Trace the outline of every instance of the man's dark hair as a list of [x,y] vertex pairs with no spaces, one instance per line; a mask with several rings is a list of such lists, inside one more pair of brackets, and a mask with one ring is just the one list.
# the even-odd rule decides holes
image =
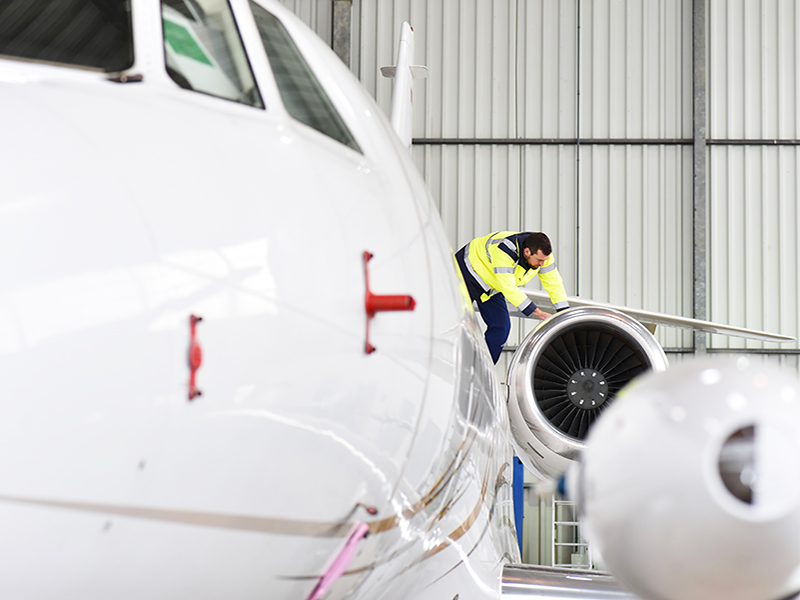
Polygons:
[[546,234],[542,232],[534,232],[526,237],[523,245],[530,250],[531,254],[536,254],[540,249],[545,256],[552,254],[552,245],[550,240]]

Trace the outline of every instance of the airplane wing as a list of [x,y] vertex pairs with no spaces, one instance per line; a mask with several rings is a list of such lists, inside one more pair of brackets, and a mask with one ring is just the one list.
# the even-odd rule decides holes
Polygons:
[[[705,332],[754,339],[771,342],[783,343],[797,341],[794,337],[716,323],[692,318],[675,316],[666,314],[597,302],[577,297],[569,297],[568,300],[571,307],[589,307],[610,308],[626,314],[645,324],[687,328]],[[546,292],[522,288],[523,292],[538,305],[553,307]]]

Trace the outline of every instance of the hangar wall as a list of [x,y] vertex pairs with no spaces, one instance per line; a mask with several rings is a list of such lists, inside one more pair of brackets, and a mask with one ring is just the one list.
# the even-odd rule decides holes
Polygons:
[[[797,238],[800,215],[798,211],[798,180],[800,124],[800,62],[799,58],[800,6],[792,0],[738,0],[734,2],[710,0],[709,150],[710,230],[712,250],[709,268],[710,308],[715,319],[797,336],[800,292],[800,249]],[[755,343],[715,335],[714,346],[725,348],[760,347]],[[765,344],[769,348],[779,348],[773,344]]]
[[[798,336],[800,307],[798,169],[800,8],[788,0],[571,0],[282,0],[327,40],[332,40],[332,4],[352,6],[350,66],[388,114],[392,82],[379,77],[379,66],[393,64],[401,23],[407,19],[416,29],[416,61],[429,67],[429,79],[416,85],[413,157],[427,181],[454,248],[492,230],[542,230],[551,235],[568,294],[684,316],[693,316],[695,247],[694,220],[693,4],[705,11],[707,143],[705,221],[708,245],[697,254],[707,279],[698,288],[711,320]],[[749,352],[798,369],[798,344],[778,345],[712,335],[710,352]],[[674,362],[693,350],[693,335],[681,330],[663,329],[656,334]],[[533,324],[515,319],[509,346],[514,347]]]
[[331,44],[332,19],[332,4],[331,0],[280,0],[281,3],[299,17],[323,39],[326,43]]

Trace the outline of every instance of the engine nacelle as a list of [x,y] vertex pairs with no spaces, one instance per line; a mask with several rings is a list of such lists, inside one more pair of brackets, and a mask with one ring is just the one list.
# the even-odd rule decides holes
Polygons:
[[581,307],[561,312],[543,322],[525,338],[512,359],[508,375],[508,409],[511,427],[518,455],[526,466],[540,477],[555,477],[565,472],[582,449],[588,432],[601,413],[613,402],[618,391],[635,377],[648,370],[663,371],[668,365],[664,351],[649,331],[638,321],[620,312],[607,308]]
[[706,359],[687,362],[662,373],[650,373],[627,388],[608,413],[591,432],[580,462],[570,471],[569,496],[578,501],[585,533],[618,579],[637,596],[649,600],[758,600],[795,597],[800,589],[800,387],[796,375],[759,362]]

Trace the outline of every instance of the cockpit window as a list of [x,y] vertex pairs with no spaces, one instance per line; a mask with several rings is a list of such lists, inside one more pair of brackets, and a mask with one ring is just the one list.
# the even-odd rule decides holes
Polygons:
[[93,68],[108,72],[124,71],[132,66],[134,58],[130,1],[86,0],[19,0],[12,2],[0,2],[0,55],[61,64]]
[[303,123],[360,152],[360,148],[286,30],[279,20],[252,0],[250,4],[283,101],[289,113],[295,118]]
[[167,73],[181,87],[256,107],[263,108],[263,103],[257,87],[233,16],[227,0],[162,0],[162,16]]

